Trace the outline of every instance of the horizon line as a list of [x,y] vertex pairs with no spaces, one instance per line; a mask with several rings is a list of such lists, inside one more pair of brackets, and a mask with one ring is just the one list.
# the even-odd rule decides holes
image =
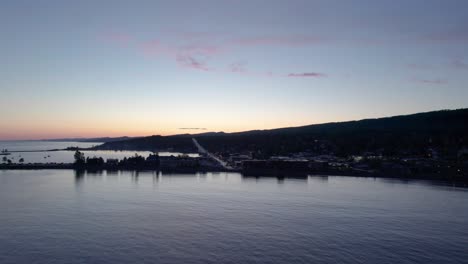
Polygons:
[[[280,127],[264,129],[256,129],[237,131],[232,132],[216,131],[210,131],[194,134],[187,133],[183,134],[171,134],[165,135],[157,134],[142,136],[126,136],[128,135],[120,136],[107,136],[75,137],[72,136],[68,137],[49,138],[33,139],[0,139],[0,141],[53,141],[66,140],[68,141],[73,139],[82,140],[86,140],[104,138],[112,138],[110,139],[119,138],[141,138],[155,136],[160,136],[164,137],[184,135],[196,135],[214,133],[225,133],[230,134],[257,131],[274,130],[288,128],[298,128],[308,126],[329,124],[338,123],[354,122],[368,120],[378,119],[385,118],[389,118],[419,114],[422,114],[435,112],[448,111],[467,110],[468,106],[464,108],[431,110],[429,111],[411,113],[407,114],[403,114],[388,116],[374,117],[370,117],[359,119],[350,120],[342,121],[334,121],[319,123],[308,124],[296,126]],[[93,143],[92,141],[88,143]],[[99,143],[98,141],[94,143]]]

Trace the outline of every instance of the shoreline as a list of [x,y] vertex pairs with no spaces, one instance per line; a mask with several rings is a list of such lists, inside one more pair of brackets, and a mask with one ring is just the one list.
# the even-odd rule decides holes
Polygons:
[[208,167],[188,168],[181,167],[177,169],[173,167],[169,168],[149,166],[77,166],[73,163],[49,164],[0,164],[0,171],[17,170],[72,170],[80,172],[96,172],[109,171],[113,172],[118,171],[154,171],[166,173],[185,173],[190,174],[194,173],[225,172],[240,173],[243,177],[256,178],[261,178],[265,177],[282,179],[291,178],[306,178],[310,176],[331,176],[354,177],[393,179],[409,181],[412,180],[420,180],[435,181],[447,183],[462,184],[463,187],[468,187],[468,179],[461,176],[453,175],[423,174],[400,175],[391,172],[385,173],[377,173],[362,171],[348,171],[326,170],[302,171],[279,172],[271,173],[251,173],[238,169],[228,169]]

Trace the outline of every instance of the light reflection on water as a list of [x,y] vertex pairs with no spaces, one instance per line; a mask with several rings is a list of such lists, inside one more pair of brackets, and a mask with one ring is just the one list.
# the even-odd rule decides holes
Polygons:
[[468,228],[468,189],[435,185],[419,181],[402,182],[398,180],[346,177],[311,176],[303,179],[248,177],[233,173],[164,174],[156,172],[89,172],[77,173],[71,170],[43,170],[39,171],[0,171],[0,263],[192,263],[434,263],[463,263],[467,260]]
[[[97,142],[92,143],[74,142],[59,142],[37,141],[0,141],[0,149],[7,149],[10,151],[32,151],[43,150],[64,149],[68,147],[73,147],[88,148],[102,144]],[[41,152],[14,152],[10,155],[6,156],[17,164],[22,157],[25,163],[72,163],[74,160],[74,151],[45,151]],[[103,157],[105,160],[109,158],[116,159],[122,159],[126,157],[130,157],[136,154],[146,157],[153,152],[147,151],[82,151],[86,157]],[[159,152],[159,156],[170,156],[172,155],[177,156],[183,154],[176,152]],[[189,154],[189,156],[195,157],[200,156],[196,153]]]

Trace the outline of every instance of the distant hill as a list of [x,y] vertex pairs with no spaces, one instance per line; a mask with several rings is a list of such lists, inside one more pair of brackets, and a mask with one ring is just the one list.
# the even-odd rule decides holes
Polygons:
[[98,142],[102,143],[118,141],[133,139],[138,138],[136,137],[130,137],[124,136],[122,137],[110,137],[90,138],[72,138],[52,139],[42,139],[41,141],[61,142]]
[[314,125],[266,130],[258,130],[227,134],[223,136],[201,137],[197,138],[200,144],[211,151],[219,151],[240,152],[248,150],[253,151],[260,151],[261,156],[279,155],[293,152],[308,151],[320,154],[332,153],[343,156],[368,152],[377,152],[388,155],[421,154],[431,147],[437,148],[446,155],[455,155],[456,151],[468,143],[468,108],[458,110],[446,110],[415,114],[355,121],[329,123]]
[[226,152],[230,153],[250,151],[261,157],[306,151],[318,154],[333,154],[344,156],[366,152],[376,152],[387,155],[415,155],[425,153],[429,147],[436,149],[445,155],[454,156],[460,148],[468,146],[468,109],[460,109],[458,110],[446,110],[390,117],[353,121],[329,123],[296,127],[281,128],[268,130],[257,130],[233,133],[215,133],[211,132],[193,135],[188,134],[172,136],[154,136],[106,143],[96,148],[103,149],[120,149],[149,150],[166,149],[171,148],[178,151],[195,151],[190,138],[195,136],[199,143],[211,152]]
[[175,151],[188,153],[197,151],[192,141],[192,136],[188,134],[183,135],[167,136],[160,136],[158,135],[146,137],[115,141],[105,143],[99,146],[94,147],[94,149],[101,150],[135,150],[158,151]]

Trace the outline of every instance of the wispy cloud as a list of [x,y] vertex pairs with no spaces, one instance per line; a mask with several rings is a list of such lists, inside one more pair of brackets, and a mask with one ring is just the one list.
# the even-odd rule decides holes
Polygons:
[[321,44],[325,42],[325,39],[317,37],[301,35],[294,35],[292,36],[271,36],[249,37],[239,38],[231,40],[227,42],[228,45],[243,46],[296,46],[317,44]]
[[226,35],[226,33],[219,32],[197,31],[188,31],[184,30],[172,29],[169,28],[162,31],[166,34],[174,37],[180,39],[192,41],[201,40],[205,40],[210,39],[215,40],[220,38]]
[[468,63],[465,63],[462,59],[458,58],[457,58],[445,63],[433,64],[415,63],[407,64],[407,67],[417,70],[432,70],[444,68],[445,69],[468,69]]
[[[195,33],[185,32],[180,34],[172,33],[168,39],[154,39],[140,42],[136,47],[145,55],[151,57],[163,56],[173,59],[175,63],[184,68],[203,71],[215,71],[215,67],[209,66],[211,59],[216,58],[223,54],[228,53],[234,54],[238,52],[233,52],[236,48],[260,46],[260,47],[273,46],[303,46],[319,44],[327,40],[317,37],[303,35],[269,36],[254,36],[234,38],[228,38],[226,34],[214,34],[207,32]],[[271,77],[275,76],[282,77],[313,77],[317,78],[326,76],[325,74],[314,72],[274,74],[270,72],[266,73],[252,72],[246,69],[246,63],[240,62],[236,62],[227,65],[227,72],[240,74],[246,74]],[[121,34],[112,34],[110,39],[118,43],[128,43],[133,40],[129,35]]]
[[179,128],[179,130],[207,130],[207,128]]
[[208,56],[212,56],[220,54],[224,51],[223,50],[222,48],[214,45],[206,44],[190,44],[192,45],[181,46],[178,50],[179,53],[186,53],[195,55]]
[[235,73],[248,73],[248,71],[245,66],[246,66],[246,63],[240,62],[236,62],[238,63],[233,63],[228,66],[229,71]]
[[141,46],[141,49],[145,55],[152,56],[165,56],[171,58],[181,66],[185,68],[189,68],[198,70],[209,71],[214,69],[209,67],[208,66],[206,61],[215,55],[221,53],[221,49],[215,46],[209,45],[174,45],[165,44],[158,40],[145,41]]
[[453,43],[458,43],[462,42],[463,43],[468,42],[468,28],[464,27],[466,28],[460,28],[441,32],[437,32],[427,35],[422,40],[434,42]]
[[433,69],[434,67],[434,66],[430,64],[414,63],[410,63],[412,64],[407,64],[407,68],[408,67],[412,69],[421,70],[426,70]]
[[322,73],[314,72],[306,72],[304,73],[290,73],[286,76],[289,77],[293,77],[302,78],[300,77],[309,78],[317,78],[326,77],[327,75]]
[[425,84],[439,85],[443,85],[448,83],[448,81],[443,79],[417,79],[414,81]]
[[141,44],[140,43],[140,48],[143,53],[150,56],[155,56],[166,55],[173,56],[177,53],[177,49],[168,45],[164,44],[159,40],[149,40],[151,41],[146,41]]
[[180,66],[187,68],[195,69],[205,71],[210,71],[214,70],[213,68],[209,68],[204,62],[200,61],[193,57],[189,55],[179,55],[176,59]]
[[468,69],[468,64],[463,61],[464,60],[459,59],[455,59],[451,62],[451,66],[457,69]]

